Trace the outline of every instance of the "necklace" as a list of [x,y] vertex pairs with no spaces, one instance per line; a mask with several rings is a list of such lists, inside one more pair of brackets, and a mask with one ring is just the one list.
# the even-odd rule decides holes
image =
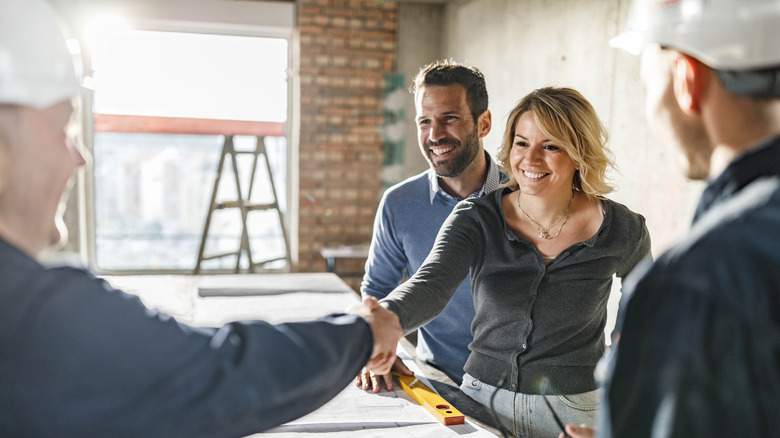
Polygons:
[[[566,208],[550,226],[544,227],[533,219],[525,212],[520,203],[520,193],[518,193],[518,199],[517,204],[520,210],[523,214],[537,229],[539,233],[539,237],[548,240],[557,238],[566,222],[566,216],[573,202],[574,196],[574,192]],[[560,221],[561,223],[556,235],[550,236],[550,230],[554,228]]]

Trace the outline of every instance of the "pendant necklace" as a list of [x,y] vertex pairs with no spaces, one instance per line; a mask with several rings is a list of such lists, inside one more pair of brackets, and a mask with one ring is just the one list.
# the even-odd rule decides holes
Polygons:
[[[517,204],[520,210],[523,214],[537,229],[539,233],[539,237],[548,240],[552,240],[558,236],[566,222],[566,216],[574,199],[574,192],[566,208],[550,226],[544,227],[533,219],[525,212],[520,203],[520,193],[518,193],[518,199]],[[550,230],[554,228],[560,221],[561,223],[558,232],[554,235],[550,236]]]

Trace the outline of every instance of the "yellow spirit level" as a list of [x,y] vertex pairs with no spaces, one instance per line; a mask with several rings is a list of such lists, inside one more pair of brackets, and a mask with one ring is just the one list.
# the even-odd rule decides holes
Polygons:
[[464,424],[465,420],[465,416],[451,405],[443,398],[415,377],[392,373],[397,376],[402,388],[440,422],[445,425],[451,425]]

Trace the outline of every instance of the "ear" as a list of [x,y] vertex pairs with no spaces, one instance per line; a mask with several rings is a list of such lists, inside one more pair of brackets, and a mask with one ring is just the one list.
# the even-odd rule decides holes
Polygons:
[[706,87],[707,76],[706,67],[699,61],[685,54],[679,53],[673,60],[673,71],[674,93],[678,104],[682,111],[688,114],[695,114],[700,112],[700,106]]
[[478,137],[481,138],[486,136],[490,132],[492,125],[492,116],[490,111],[486,109],[477,119],[478,131]]

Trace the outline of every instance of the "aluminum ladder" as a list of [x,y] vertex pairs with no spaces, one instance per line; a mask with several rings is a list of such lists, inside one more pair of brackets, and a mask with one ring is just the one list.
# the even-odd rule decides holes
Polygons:
[[[210,204],[204,227],[196,265],[194,269],[194,275],[202,273],[202,265],[203,261],[232,256],[236,257],[235,273],[241,272],[241,261],[243,256],[248,259],[248,272],[256,272],[265,264],[280,260],[286,260],[287,270],[291,269],[291,259],[289,243],[283,215],[279,206],[278,198],[263,136],[257,136],[255,150],[236,150],[233,139],[233,135],[226,135],[224,142],[216,176]],[[254,260],[249,238],[247,218],[251,211],[275,210],[277,213],[285,250],[284,256],[258,261]],[[215,211],[225,209],[239,209],[242,227],[239,247],[234,251],[210,255],[205,254],[206,244],[213,215]],[[254,203],[250,202],[253,190],[259,155],[262,155],[270,184],[270,188],[273,200],[266,203]],[[228,156],[231,161],[234,177],[237,199],[228,201],[217,202],[217,193]],[[249,154],[253,156],[248,188],[246,198],[242,195],[237,156],[241,154]]]

